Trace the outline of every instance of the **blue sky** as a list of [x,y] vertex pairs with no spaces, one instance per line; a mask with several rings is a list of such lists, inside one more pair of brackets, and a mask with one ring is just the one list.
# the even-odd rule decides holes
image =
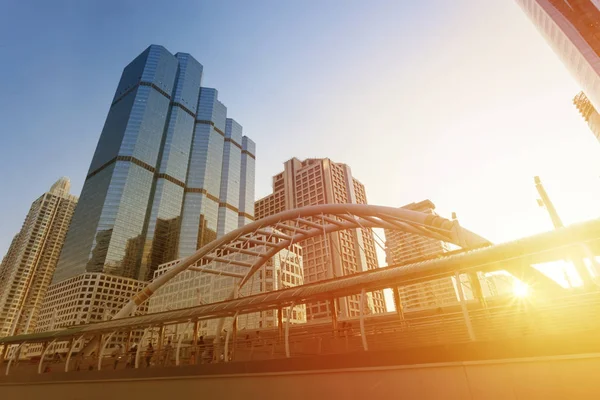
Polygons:
[[257,143],[256,197],[269,194],[272,175],[280,172],[283,162],[292,157],[327,157],[350,165],[355,176],[365,184],[370,203],[397,206],[429,197],[445,217],[455,210],[464,225],[493,240],[504,241],[552,227],[544,213],[536,207],[533,175],[541,175],[566,223],[598,216],[600,146],[570,102],[578,87],[516,4],[510,1],[303,1],[194,1],[184,2],[102,1],[41,1],[23,2],[7,0],[0,15],[0,74],[3,78],[0,100],[0,163],[4,190],[0,200],[0,254],[5,252],[13,235],[18,231],[31,202],[61,176],[71,177],[74,193],[79,193],[123,67],[151,43],[162,44],[172,52],[189,52],[204,65],[204,86],[216,87],[230,114]]

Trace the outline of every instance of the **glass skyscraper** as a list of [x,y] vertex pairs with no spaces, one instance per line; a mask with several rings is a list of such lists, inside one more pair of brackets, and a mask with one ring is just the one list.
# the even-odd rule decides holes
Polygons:
[[254,143],[242,134],[242,126],[227,117],[227,109],[218,99],[217,90],[201,87],[203,66],[187,53],[172,54],[162,46],[151,45],[124,69],[89,169],[54,277],[55,283],[85,272],[100,272],[143,280],[151,279],[157,265],[191,254],[199,247],[237,226],[237,220],[253,220],[253,209],[241,206],[239,201],[254,197]]

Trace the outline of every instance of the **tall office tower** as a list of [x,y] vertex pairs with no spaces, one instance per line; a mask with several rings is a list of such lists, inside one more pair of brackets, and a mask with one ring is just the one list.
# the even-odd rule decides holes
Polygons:
[[600,142],[600,115],[584,93],[580,92],[579,94],[574,97],[573,102],[584,119],[588,124],[589,128]]
[[[273,193],[255,202],[255,215],[258,220],[285,210],[312,205],[338,203],[353,203],[366,204],[366,196],[364,186],[353,177],[349,166],[333,162],[329,159],[308,159],[303,161],[293,158],[284,164],[284,171],[273,177]],[[307,283],[343,276],[378,268],[375,244],[372,231],[368,229],[356,229],[331,233],[321,237],[315,237],[299,243],[303,247],[304,278]],[[358,296],[352,296],[338,300],[336,306],[342,319],[360,315]],[[309,320],[330,317],[330,304],[326,302],[307,304],[307,315]],[[367,306],[371,313],[386,312],[385,303],[382,292],[378,291],[367,295]]]
[[596,109],[600,109],[600,1],[596,0],[516,0],[521,6],[574,77],[584,92]]
[[0,266],[0,336],[29,333],[35,329],[42,302],[52,278],[78,198],[70,194],[70,180],[63,177],[53,184],[49,191],[33,202],[21,230],[14,238],[7,253]]
[[[239,278],[230,275],[248,273],[248,268],[223,262],[213,262],[200,266],[205,269],[220,271],[222,275],[194,270],[187,270],[179,274],[155,292],[149,301],[148,312],[153,313],[217,302],[229,299],[235,286],[239,283]],[[244,286],[239,294],[244,297],[304,284],[302,248],[298,244],[294,244],[288,249],[284,249],[268,260]],[[278,325],[277,310],[267,310],[256,313],[239,315],[237,326],[238,330],[273,327]],[[290,319],[291,323],[306,323],[306,305],[295,305]],[[199,321],[199,335],[214,335],[217,324],[217,320]],[[236,253],[224,257],[235,261],[248,262],[255,262],[255,257],[243,254]],[[155,273],[155,278],[162,275],[181,260],[175,260],[160,266]],[[174,332],[184,334],[185,340],[191,336],[192,330],[186,323],[174,328]],[[265,245],[256,245],[246,249],[258,253],[266,251]],[[258,236],[259,240],[277,242],[282,239],[266,236]],[[232,321],[228,320],[225,327],[228,331]],[[283,311],[283,316],[287,317],[287,307]],[[270,227],[266,232],[271,232]],[[166,336],[172,336],[172,332]]]
[[[388,265],[399,264],[407,264],[433,258],[449,251],[448,244],[443,241],[396,230],[385,229],[386,245],[386,256]],[[457,299],[453,278],[442,278],[427,282],[403,286],[399,288],[400,299],[403,310],[412,310],[435,307],[450,303],[455,303]],[[412,203],[402,207],[404,209],[430,214],[434,214],[435,206],[429,199],[416,203]],[[467,291],[463,291],[468,298]]]
[[244,136],[242,142],[241,171],[240,191],[239,208],[238,227],[241,227],[253,221],[254,217],[255,182],[255,145],[253,141]]
[[[227,108],[220,102],[215,89],[201,87],[203,67],[190,54],[180,53],[173,55],[161,46],[151,45],[124,69],[108,113],[56,271],[54,283],[85,273],[99,272],[140,280],[150,280],[159,264],[190,254],[222,233],[238,226],[231,220],[239,217],[240,187],[246,184],[244,179],[254,176],[253,165],[245,171],[241,161],[245,143],[254,143],[242,135],[242,126],[227,118]],[[254,153],[246,150],[246,155],[254,158]]]

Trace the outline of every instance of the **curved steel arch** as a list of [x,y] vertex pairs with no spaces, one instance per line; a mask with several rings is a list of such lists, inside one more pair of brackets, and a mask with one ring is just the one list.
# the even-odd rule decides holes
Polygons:
[[[272,257],[285,248],[309,238],[347,229],[370,228],[385,228],[403,231],[452,243],[465,249],[491,245],[489,241],[460,226],[457,221],[453,221],[434,215],[398,208],[360,204],[325,204],[284,211],[253,222],[228,233],[198,249],[195,253],[183,259],[164,274],[155,279],[136,295],[115,315],[113,319],[127,317],[157,290],[178,274],[201,262],[220,262],[233,265],[248,267],[248,273],[237,276],[241,279],[236,292]],[[254,262],[239,262],[225,257],[236,253],[254,257]],[[219,270],[194,267],[194,269],[204,272],[220,274]],[[254,251],[258,246],[265,251]],[[251,249],[250,244],[256,246]]]

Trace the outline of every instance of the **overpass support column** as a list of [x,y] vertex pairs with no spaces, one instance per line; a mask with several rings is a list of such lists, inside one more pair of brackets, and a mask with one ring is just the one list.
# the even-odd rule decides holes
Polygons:
[[475,340],[475,336],[470,319],[468,312],[466,301],[463,290],[462,283],[460,279],[460,274],[457,270],[455,274],[456,284],[457,288],[462,311],[465,322],[470,340],[473,341]]
[[[466,275],[468,275],[471,286],[473,292],[473,296],[478,300],[480,304],[483,308],[487,308],[487,303],[485,299],[478,274],[476,271],[471,271]],[[457,281],[457,285],[460,285],[462,283],[459,281]]]
[[0,364],[1,366],[4,362],[7,352],[8,346],[9,346],[8,344],[4,344],[2,348],[2,352],[0,354]]
[[159,355],[160,358],[160,353],[162,349],[163,345],[165,330],[165,326],[163,325],[161,325],[159,331],[158,339],[157,352]]
[[131,342],[133,334],[133,330],[130,329],[127,334],[127,336],[125,348],[125,355],[128,355],[131,347]]
[[[589,246],[585,243],[581,243],[581,246],[583,250],[585,256],[589,259],[591,264],[591,268],[593,272],[591,275],[588,270],[584,264],[584,266],[586,274],[586,278],[587,276],[592,284],[594,276],[594,275],[600,273],[600,266],[598,262],[595,257],[595,254],[590,250]],[[583,276],[582,279],[584,279]]]
[[394,303],[396,310],[396,312],[400,320],[404,321],[404,313],[400,295],[399,291],[400,287],[392,287]]
[[191,362],[190,363],[196,365],[199,359],[201,358],[202,354],[198,354],[198,348],[197,343],[198,343],[199,321],[197,320],[193,322],[193,337],[192,342],[193,346],[192,349],[192,353],[194,356]]
[[279,337],[280,342],[283,338],[284,334],[283,315],[283,308],[281,307],[277,309],[278,331]]
[[333,299],[330,299],[330,307],[329,307],[331,315],[332,321],[333,336],[338,338],[338,310],[337,303],[335,298],[331,298]]
[[286,357],[288,358],[290,357],[289,336],[289,329],[290,321],[293,311],[295,305],[293,302],[289,308],[289,310],[287,316],[285,330],[285,347]]
[[362,342],[364,351],[368,351],[368,345],[365,331],[364,318],[364,301],[366,300],[365,291],[364,287],[361,291],[359,303],[360,320],[360,329]]
[[[73,338],[71,341],[65,363],[65,372],[68,372],[70,361],[71,360],[73,351],[77,345],[80,340],[83,340],[85,335],[82,335],[77,338]],[[81,350],[82,352],[84,346],[84,342],[83,341]]]
[[232,341],[231,360],[234,361],[235,359],[235,352],[237,344],[238,316],[237,312],[233,319],[232,326]]
[[43,344],[43,349],[38,366],[37,373],[40,374],[42,373],[42,369],[45,357],[47,352],[50,348],[56,341],[58,339],[53,339],[50,343],[46,342]]

